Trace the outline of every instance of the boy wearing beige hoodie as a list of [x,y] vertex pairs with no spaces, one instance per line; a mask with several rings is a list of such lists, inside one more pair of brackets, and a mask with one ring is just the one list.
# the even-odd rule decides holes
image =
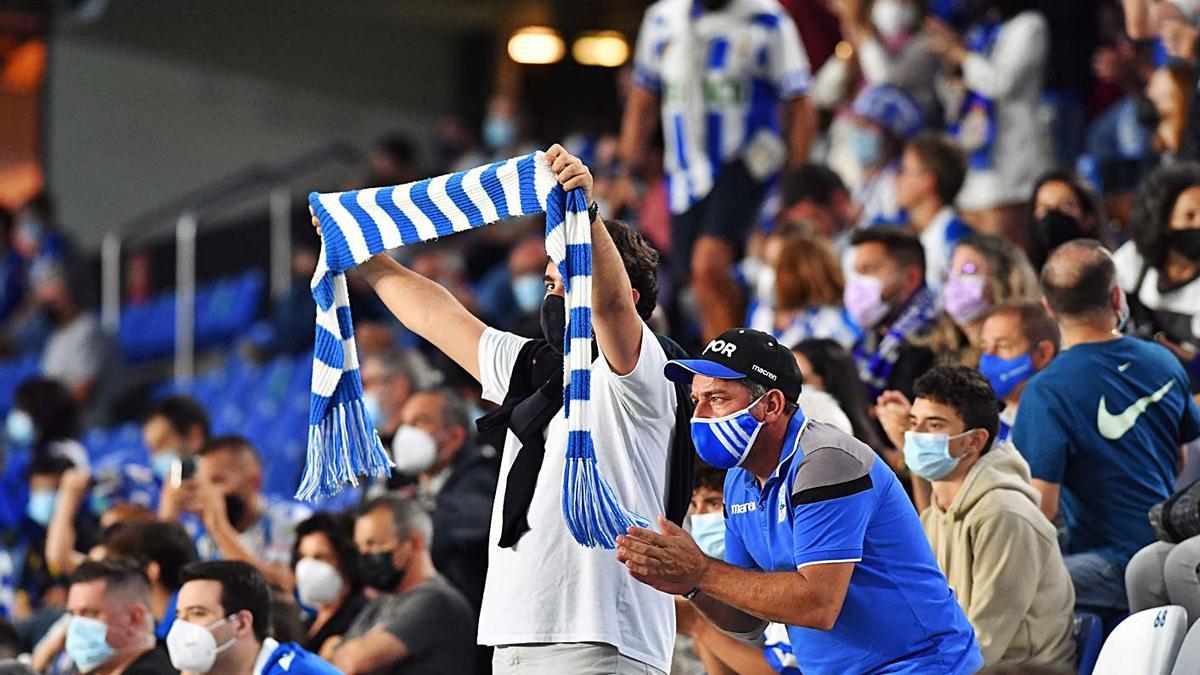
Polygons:
[[1074,669],[1075,647],[1072,637],[1074,589],[1057,544],[1056,530],[1039,509],[1040,494],[1031,486],[1028,464],[1010,444],[992,445],[998,426],[998,406],[991,385],[979,372],[963,366],[937,367],[916,380],[909,429],[905,436],[904,455],[910,471],[932,482],[932,503],[921,515],[921,521],[937,560],[966,615],[974,627],[986,664],[1035,664]]

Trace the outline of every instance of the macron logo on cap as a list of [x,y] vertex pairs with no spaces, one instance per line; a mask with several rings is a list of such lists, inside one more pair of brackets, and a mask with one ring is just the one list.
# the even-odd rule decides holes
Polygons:
[[715,339],[709,343],[705,349],[705,353],[713,352],[718,353],[726,357],[732,357],[737,348],[736,344],[719,339]]
[[756,364],[751,365],[752,370],[759,373],[774,382],[778,379],[776,375],[764,369]]

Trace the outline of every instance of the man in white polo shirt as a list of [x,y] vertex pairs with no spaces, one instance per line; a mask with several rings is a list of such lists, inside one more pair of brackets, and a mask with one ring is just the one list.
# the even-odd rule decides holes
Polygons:
[[[379,254],[358,268],[401,323],[436,346],[482,383],[484,397],[501,407],[481,420],[481,432],[499,431],[503,447],[499,484],[492,511],[488,571],[479,623],[479,643],[495,647],[494,673],[665,673],[669,668],[675,629],[673,600],[631,579],[612,551],[583,547],[574,540],[565,525],[561,504],[567,430],[562,406],[562,354],[565,308],[562,281],[554,264],[546,266],[546,293],[540,313],[545,340],[530,340],[487,327],[437,284]],[[668,356],[644,321],[655,307],[657,255],[641,236],[622,222],[602,222],[594,206],[590,212],[593,262],[592,316],[597,356],[591,370],[591,424],[599,467],[622,504],[638,514],[661,513],[667,496],[667,471],[677,406],[675,387],[660,376]],[[583,188],[591,205],[592,176],[581,161],[556,144],[545,156],[564,189]]]

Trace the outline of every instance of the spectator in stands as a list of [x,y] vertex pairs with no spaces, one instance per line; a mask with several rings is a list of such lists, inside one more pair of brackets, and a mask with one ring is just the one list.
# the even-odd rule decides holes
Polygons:
[[516,242],[508,252],[506,264],[497,267],[486,275],[482,281],[479,296],[479,305],[492,324],[522,334],[534,333],[538,326],[537,315],[545,289],[543,279],[546,257],[544,238],[541,232],[534,232]]
[[396,495],[387,495],[367,502],[359,509],[353,535],[359,550],[363,583],[383,594],[365,607],[332,651],[331,662],[346,674],[406,671],[436,673],[468,673],[474,670],[475,644],[475,621],[467,599],[437,572],[427,547],[432,535],[431,520],[422,507],[413,500]]
[[[680,11],[673,0],[664,0],[649,6],[642,21],[634,57],[634,86],[625,105],[621,138],[621,158],[626,167],[640,167],[657,115],[661,115],[666,157],[672,219],[672,264],[677,280],[690,279],[698,307],[701,338],[707,340],[742,321],[745,300],[735,292],[731,272],[759,212],[767,181],[785,165],[796,167],[808,160],[815,120],[805,95],[810,77],[808,61],[792,19],[775,3],[756,3],[753,12],[724,3],[699,4],[694,12]],[[732,46],[741,44],[756,59],[743,62]],[[745,92],[756,82],[764,85],[756,97],[732,92]],[[705,94],[701,89],[729,94]]]
[[818,164],[807,164],[784,171],[780,179],[781,207],[776,219],[781,224],[791,224],[800,226],[803,232],[830,241],[839,259],[848,247],[852,227],[854,223],[856,206],[849,191],[836,172],[826,166]]
[[1193,391],[1199,391],[1200,373],[1200,326],[1194,319],[1200,311],[1200,164],[1186,163],[1160,168],[1144,180],[1136,198],[1130,220],[1131,239],[1114,254],[1119,282],[1127,294],[1131,311],[1132,327],[1137,334],[1148,337],[1153,335],[1187,364]]
[[22,652],[19,635],[11,623],[4,618],[0,618],[0,661],[14,659]]
[[927,116],[939,109],[932,84],[941,68],[941,62],[922,30],[926,3],[909,0],[873,0],[869,2],[848,2],[835,5],[839,10],[843,33],[854,48],[863,77],[868,85],[891,85],[913,98]]
[[478,132],[473,129],[462,116],[451,114],[443,117],[438,123],[435,139],[435,172],[440,174],[467,170],[486,163],[487,159],[479,147]]
[[[717,674],[734,673],[745,675],[770,675],[777,672],[768,661],[768,655],[779,646],[768,644],[765,648],[753,642],[740,640],[719,629],[693,606],[681,597],[675,597],[678,636],[672,666],[673,673],[685,662],[699,659],[700,663],[688,671]],[[689,513],[689,532],[705,555],[724,561],[725,542],[724,501],[723,496],[725,471],[700,462],[696,467],[695,483]],[[786,656],[790,657],[790,647],[785,637],[783,644]]]
[[366,355],[361,366],[364,393],[363,398],[364,407],[374,422],[384,446],[389,448],[397,430],[401,424],[401,415],[404,404],[419,385],[417,372],[413,365],[411,353],[392,348]]
[[531,149],[528,137],[528,120],[519,100],[509,93],[497,93],[489,100],[481,131],[484,144],[491,160],[502,160],[528,153]]
[[[92,476],[85,470],[73,467],[62,473],[55,496],[53,514],[47,526],[44,553],[47,565],[51,569],[64,576],[70,576],[86,558],[85,552],[76,550],[77,542],[76,523],[80,517],[81,511],[88,512],[89,491],[92,485]],[[86,513],[84,517],[100,514]]]
[[151,609],[151,587],[140,565],[129,559],[113,558],[101,562],[89,561],[82,564],[72,578],[66,610],[71,616],[66,635],[66,651],[79,672],[120,673],[124,675],[165,675],[179,672],[172,665],[165,649],[156,646]]
[[209,419],[206,411],[197,401],[185,395],[174,395],[156,402],[145,416],[141,429],[143,441],[150,454],[151,469],[161,485],[167,483],[173,463],[184,457],[197,456],[208,440],[209,434]]
[[236,560],[192,563],[182,570],[183,584],[178,595],[177,617],[170,630],[166,642],[172,664],[182,672],[228,675],[280,675],[284,673],[302,673],[316,675],[335,675],[338,671],[325,661],[294,643],[280,643],[270,635],[272,623],[270,591],[266,579],[252,565]]
[[474,441],[474,419],[465,401],[449,389],[416,392],[405,404],[401,416],[403,424],[398,430],[392,446],[396,470],[418,477],[417,493],[421,501],[432,514],[433,538],[429,550],[435,567],[467,597],[476,612],[480,610],[487,567],[487,551],[493,500],[498,479],[499,465],[495,450],[488,446],[486,454]]
[[1190,115],[1196,82],[1196,65],[1190,57],[1188,60],[1170,59],[1151,73],[1146,85],[1145,94],[1154,111],[1155,125],[1152,130],[1152,148],[1159,153],[1162,162],[1171,162],[1196,158],[1195,140],[1188,135],[1196,133],[1188,127],[1192,120]]
[[20,255],[13,245],[14,219],[11,213],[0,207],[0,326],[18,309],[24,299],[26,282],[26,267]]
[[760,279],[769,282],[770,295],[765,302],[756,302],[749,311],[748,326],[772,334],[783,344],[790,347],[805,339],[830,338],[848,348],[858,342],[861,332],[842,305],[844,286],[842,270],[831,247],[822,239],[802,234],[771,234],[764,246],[764,257],[768,266],[759,273]]
[[851,270],[845,290],[845,305],[852,318],[865,331],[854,352],[861,379],[873,398],[886,390],[898,390],[907,397],[911,395],[913,381],[933,364],[934,354],[929,348],[915,344],[914,340],[928,334],[937,323],[940,309],[936,293],[926,285],[924,251],[917,236],[895,228],[878,227],[857,232],[852,240],[853,248]]
[[398,132],[379,138],[372,147],[370,157],[370,171],[367,181],[368,186],[391,186],[411,182],[424,176],[424,172],[421,167],[416,147],[411,137],[404,133]]
[[354,522],[348,515],[319,511],[296,527],[296,542],[292,556],[292,565],[296,578],[297,593],[300,604],[316,611],[305,623],[304,637],[300,642],[303,647],[315,653],[321,653],[323,645],[330,640],[340,639],[367,603],[359,578],[358,553],[353,537]]
[[90,469],[90,463],[86,449],[77,441],[80,431],[79,406],[68,390],[58,381],[34,376],[24,381],[18,386],[14,395],[13,406],[6,419],[6,434],[10,443],[18,448],[27,449],[35,456],[48,455],[66,458],[74,465],[84,469]]
[[[924,248],[926,257],[926,282],[932,288],[941,288],[950,258],[956,244],[972,230],[959,218],[954,207],[954,200],[962,185],[966,170],[965,158],[956,143],[938,133],[924,132],[916,136],[905,146],[896,178],[896,203],[905,213],[905,221],[918,235]],[[903,4],[895,0],[877,0],[875,6],[882,4]]]
[[1016,423],[1021,395],[1029,378],[1047,367],[1059,350],[1058,328],[1040,303],[1019,303],[994,306],[984,316],[980,333],[982,354],[978,368],[989,381],[996,396],[1005,405],[999,416],[999,426],[996,443],[1010,443],[1012,426]]
[[124,524],[112,529],[103,540],[106,556],[131,559],[141,565],[151,586],[151,609],[157,625],[156,636],[164,641],[176,615],[176,601],[181,583],[181,569],[195,560],[196,556],[193,544],[185,529],[179,523],[155,520]]
[[307,319],[315,310],[310,284],[317,265],[318,253],[311,248],[303,247],[293,252],[291,259],[291,280],[285,293],[272,301],[269,319],[258,324],[243,346],[254,360],[264,360],[280,354],[292,355],[311,350],[315,334],[312,322]]
[[1044,302],[1058,323],[1064,351],[1025,385],[1020,415],[1013,430],[1013,442],[1030,463],[1034,486],[1042,493],[1041,510],[1052,520],[1061,512],[1067,528],[1066,562],[1077,590],[1077,604],[1110,614],[1127,608],[1123,570],[1132,554],[1155,539],[1145,514],[1173,492],[1183,444],[1200,437],[1200,412],[1189,395],[1187,374],[1174,356],[1163,347],[1122,335],[1116,330],[1128,310],[1111,255],[1097,241],[1079,240],[1065,244],[1051,254],[1042,272]]
[[45,376],[62,382],[80,404],[87,404],[94,395],[107,359],[110,355],[108,341],[95,314],[84,311],[80,295],[84,285],[78,269],[54,266],[38,277],[34,287],[34,295],[40,309],[49,322],[51,330],[42,354],[41,369]]
[[963,94],[958,109],[951,111],[951,129],[968,156],[968,171],[958,202],[978,231],[1015,238],[1034,178],[1053,166],[1053,149],[1047,137],[1043,116],[1039,114],[1050,37],[1048,24],[1033,0],[988,0],[986,21],[967,35],[965,43],[949,26],[935,19],[926,23],[926,30],[949,71],[961,69]]
[[[1028,229],[1025,234],[1026,250],[1035,270],[1040,270],[1050,252],[1065,242],[1080,238],[1096,239],[1108,244],[1103,209],[1095,192],[1074,171],[1054,170],[1042,175],[1034,185],[1028,220]],[[1139,220],[1134,217],[1131,222],[1136,224]]]
[[932,483],[932,504],[921,513],[921,522],[938,562],[975,632],[986,664],[1026,663],[1051,664],[1070,669],[1075,665],[1073,634],[1075,592],[1058,547],[1056,530],[1038,508],[1039,494],[1029,483],[1029,467],[1013,447],[994,443],[999,422],[994,394],[986,379],[974,369],[959,365],[934,368],[918,379],[903,451],[909,470]]
[[[71,475],[74,466],[70,460],[60,456],[51,455],[34,458],[29,467],[29,497],[25,511],[28,522],[17,550],[23,550],[19,557],[24,557],[23,571],[17,576],[31,608],[62,605],[65,577],[63,570],[52,567],[44,555],[48,536],[48,528],[55,514],[59,510],[60,490],[65,476]],[[86,508],[75,511],[74,529],[77,534],[75,545],[76,551],[81,554],[86,553],[99,539],[99,528],[95,519]]]
[[968,346],[960,360],[968,366],[977,363],[982,317],[990,307],[1004,303],[1037,301],[1039,297],[1038,279],[1024,252],[1009,240],[991,235],[969,234],[955,246],[950,262],[948,276],[942,292],[946,313],[967,338]]
[[855,200],[861,209],[856,220],[859,227],[887,224],[898,224],[901,220],[896,190],[900,156],[906,142],[921,130],[923,123],[922,113],[919,107],[908,95],[889,85],[866,86],[855,98],[851,107],[848,148],[861,175],[861,181],[855,195]]
[[19,208],[15,215],[15,229],[12,240],[14,248],[23,259],[33,275],[39,275],[45,266],[62,264],[70,252],[67,239],[58,228],[53,201],[48,192],[40,191]]
[[262,493],[262,464],[257,450],[245,438],[230,435],[213,438],[201,449],[195,477],[182,481],[180,488],[164,492],[159,516],[167,521],[179,519],[193,535],[199,560],[239,560],[253,565],[267,580],[285,590],[293,589],[294,579],[289,563],[295,539],[295,526],[310,515],[310,508],[295,502],[268,497]]
[[897,446],[889,446],[870,415],[870,405],[860,381],[856,364],[851,354],[836,342],[826,339],[803,340],[791,349],[802,374],[804,385],[798,402],[808,415],[829,423],[869,445],[878,452],[889,451],[884,455],[890,464],[899,460]]

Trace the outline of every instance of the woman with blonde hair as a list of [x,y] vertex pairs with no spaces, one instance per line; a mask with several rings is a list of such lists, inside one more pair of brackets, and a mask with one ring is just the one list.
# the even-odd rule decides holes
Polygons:
[[748,321],[750,327],[770,333],[789,348],[804,340],[822,338],[834,340],[846,348],[852,347],[862,332],[853,322],[842,305],[844,276],[833,250],[825,241],[805,234],[790,233],[770,236],[764,248],[764,257],[774,275],[773,291],[770,304],[760,302],[750,310]]
[[966,365],[973,365],[978,356],[982,320],[987,310],[996,305],[1002,304],[1040,301],[1040,292],[1037,277],[1024,251],[1007,239],[990,235],[970,234],[957,243],[951,258],[947,280],[943,288],[943,304],[947,315],[967,339],[965,359]]

